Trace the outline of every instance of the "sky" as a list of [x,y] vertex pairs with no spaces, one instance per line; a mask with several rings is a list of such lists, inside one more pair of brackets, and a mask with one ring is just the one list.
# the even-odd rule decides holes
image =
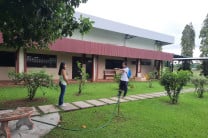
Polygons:
[[168,45],[163,47],[163,51],[171,53],[180,54],[181,52],[181,48],[180,44],[181,40],[182,32],[186,24],[192,22],[196,35],[196,46],[194,50],[194,54],[193,57],[199,57],[200,53],[199,48],[200,44],[199,33],[203,24],[205,18],[208,13],[208,0],[88,0],[88,2],[80,5],[80,7],[76,9],[76,11],[114,21],[130,25],[141,28],[166,34],[173,36],[175,40],[174,44]]

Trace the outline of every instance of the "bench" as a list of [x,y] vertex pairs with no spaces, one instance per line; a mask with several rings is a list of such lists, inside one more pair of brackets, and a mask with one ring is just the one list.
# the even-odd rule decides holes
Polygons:
[[108,77],[114,77],[116,73],[116,71],[115,70],[107,69],[108,70],[104,70],[104,79],[106,79]]
[[18,120],[18,122],[16,124],[16,129],[19,129],[21,126],[26,125],[30,130],[33,129],[33,124],[30,118],[33,112],[33,108],[29,107],[20,107],[16,109],[16,110],[0,114],[0,121],[1,125],[0,130],[0,135],[4,135],[7,138],[11,138],[11,135],[10,130],[8,126],[8,122],[14,120]]

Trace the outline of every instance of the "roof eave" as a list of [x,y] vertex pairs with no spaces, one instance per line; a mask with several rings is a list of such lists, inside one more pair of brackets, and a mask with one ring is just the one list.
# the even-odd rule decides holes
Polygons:
[[77,18],[81,15],[84,15],[82,16],[87,17],[96,22],[93,25],[94,29],[95,28],[106,30],[123,34],[133,35],[134,36],[148,39],[160,41],[164,43],[164,45],[167,44],[173,44],[174,42],[174,37],[169,35],[156,32],[140,28],[132,26],[125,24],[120,23],[106,19],[105,19],[98,17],[77,12],[76,12],[74,16]]

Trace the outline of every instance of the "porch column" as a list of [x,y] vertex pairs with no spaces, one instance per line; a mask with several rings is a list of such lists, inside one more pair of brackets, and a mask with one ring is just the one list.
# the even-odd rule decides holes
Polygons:
[[163,61],[160,61],[160,69],[159,80],[161,78],[163,70]]
[[141,59],[137,59],[136,62],[137,68],[136,73],[136,77],[141,77]]
[[24,72],[27,72],[27,53],[25,49],[24,52]]
[[17,54],[16,59],[16,71],[17,73],[21,73],[25,71],[25,57],[24,53],[25,55],[23,48],[19,48],[17,51],[16,56]]
[[98,76],[98,69],[97,71],[98,67],[98,56],[94,55],[91,57],[93,58],[93,62],[92,73],[92,82],[96,81],[98,77],[97,74]]
[[137,77],[138,73],[138,59],[136,59],[136,68],[135,77]]

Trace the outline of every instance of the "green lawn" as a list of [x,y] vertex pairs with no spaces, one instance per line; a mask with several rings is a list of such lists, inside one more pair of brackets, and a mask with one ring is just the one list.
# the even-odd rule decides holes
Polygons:
[[[109,83],[88,83],[86,84],[82,94],[79,96],[76,95],[78,90],[78,84],[71,84],[67,86],[64,102],[70,102],[84,100],[95,99],[109,97],[116,96],[117,94],[118,88],[118,84],[116,83],[113,82]],[[0,87],[0,108],[5,108],[5,104],[2,104],[6,101],[11,101],[11,104],[13,100],[21,100],[26,98],[27,96],[27,91],[25,88],[21,87]],[[60,89],[48,89],[44,88],[46,89],[38,89],[37,93],[35,97],[38,98],[44,98],[44,100],[36,102],[35,101],[26,103],[26,106],[34,106],[46,104],[56,104],[58,99]],[[148,83],[146,82],[131,82],[134,86],[134,88],[130,88],[128,92],[129,96],[131,94],[135,94],[153,92],[157,92],[164,91],[163,87],[157,82],[159,81],[154,81],[153,84],[153,88],[148,88]],[[7,106],[11,107],[15,107],[17,105],[10,104]],[[45,91],[46,93],[47,94],[43,95],[42,91]]]
[[[175,105],[172,105],[168,103],[169,100],[167,96],[153,99],[149,99],[132,102],[124,103],[121,104],[121,113],[120,117],[115,117],[110,125],[102,129],[94,131],[89,132],[83,131],[78,131],[78,132],[62,130],[57,127],[44,137],[47,138],[110,138],[206,138],[208,135],[208,115],[207,117],[208,112],[207,108],[208,104],[208,97],[206,93],[203,99],[197,98],[195,94],[191,93],[180,95],[179,104]],[[115,105],[110,105],[106,106],[100,107],[70,112],[61,113],[62,122],[61,125],[68,128],[81,128],[82,125],[86,125],[87,129],[94,128],[103,124],[110,118]]]

